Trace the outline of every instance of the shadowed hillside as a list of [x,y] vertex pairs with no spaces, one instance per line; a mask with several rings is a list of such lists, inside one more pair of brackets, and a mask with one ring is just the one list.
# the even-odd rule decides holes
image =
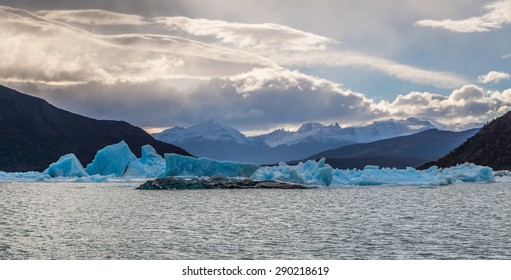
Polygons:
[[329,164],[337,168],[345,169],[348,168],[362,168],[367,165],[377,165],[381,167],[394,167],[399,168],[412,167],[416,167],[428,162],[439,158],[460,145],[467,139],[475,134],[479,129],[473,129],[459,132],[447,131],[440,131],[436,129],[429,130],[406,136],[402,136],[368,143],[351,145],[326,151],[312,156],[306,159],[319,159],[324,157]]
[[155,148],[158,153],[174,153],[189,155],[186,151],[173,145],[156,140],[140,128],[123,121],[95,120],[60,109],[42,99],[23,94],[9,88],[0,85],[0,170],[12,172],[17,171],[42,171],[61,156],[68,153],[74,153],[84,165],[90,163],[98,150],[106,146],[124,140],[136,155],[140,156],[142,145],[149,144]]
[[469,139],[463,144],[448,154],[437,161],[428,163],[421,167],[425,168],[434,165],[441,167],[450,167],[462,163],[469,162],[480,165],[488,166],[496,170],[511,170],[511,111],[492,121],[486,125],[475,135]]

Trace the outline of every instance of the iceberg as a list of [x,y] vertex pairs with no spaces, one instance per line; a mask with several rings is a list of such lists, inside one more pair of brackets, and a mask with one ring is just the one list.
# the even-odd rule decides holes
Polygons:
[[163,176],[163,172],[165,171],[165,167],[166,163],[164,158],[158,154],[152,146],[148,145],[144,145],[142,148],[142,155],[139,161],[145,166],[146,172],[146,177],[159,177]]
[[124,173],[121,177],[151,177],[145,165],[144,165],[137,159],[134,160],[130,162],[129,162]]
[[98,151],[92,163],[87,166],[86,171],[89,175],[113,175],[116,177],[130,177],[147,178],[160,177],[165,169],[165,161],[156,151],[152,146],[146,145],[142,147],[142,156],[138,160],[124,141],[120,142],[106,147]]
[[121,142],[108,146],[98,151],[93,161],[84,169],[80,162],[74,154],[68,154],[61,157],[57,162],[53,163],[42,173],[36,172],[12,173],[0,172],[0,182],[16,182],[39,181],[52,182],[56,180],[74,180],[78,182],[100,182],[121,180],[131,180],[128,178],[159,178],[172,176],[211,177],[218,175],[234,178],[241,177],[261,181],[274,181],[316,187],[367,186],[389,185],[418,186],[435,186],[452,184],[457,182],[478,183],[490,183],[495,182],[495,175],[509,175],[508,172],[494,172],[491,168],[468,163],[449,168],[440,169],[436,167],[432,167],[426,170],[385,168],[380,168],[376,166],[367,166],[361,170],[343,170],[335,169],[326,163],[324,159],[317,161],[312,160],[292,166],[282,162],[277,166],[268,166],[262,167],[256,164],[214,160],[206,158],[197,158],[175,154],[165,154],[164,158],[157,154],[154,148],[148,145],[142,147],[142,157],[137,159],[125,142]]
[[377,166],[367,166],[362,170],[343,170],[335,169],[325,163],[323,158],[319,162],[313,161],[308,161],[294,166],[290,166],[285,163],[281,163],[277,166],[271,167],[263,167],[254,172],[251,178],[258,180],[275,180],[292,183],[319,186],[348,186],[352,185],[363,186],[392,185],[411,185],[415,186],[422,185],[447,185],[457,182],[471,182],[486,183],[495,182],[492,169],[488,167],[483,167],[468,163],[451,168],[441,169],[435,167],[425,170],[417,170],[410,167],[405,169],[385,168],[380,168]]
[[492,168],[484,166],[479,166],[472,163],[464,163],[453,167],[447,168],[441,170],[442,174],[446,177],[456,181],[477,183],[475,182],[495,182],[495,178],[494,173]]
[[67,154],[61,157],[60,157],[58,161],[49,165],[49,166],[42,174],[47,174],[51,177],[85,177],[89,176],[78,159],[74,154]]
[[134,154],[133,154],[127,144],[123,141],[116,144],[110,145],[98,151],[92,163],[88,164],[86,168],[86,172],[90,175],[108,175],[113,174],[117,177],[123,176],[128,168],[130,162],[138,160]]
[[334,170],[330,165],[326,164],[324,159],[322,159],[318,162],[312,161],[307,161],[306,163],[300,162],[298,165],[292,166],[282,162],[277,166],[263,167],[257,170],[252,174],[251,178],[258,180],[274,180],[298,184],[328,186],[332,183]]
[[171,154],[164,154],[166,164],[164,176],[196,176],[201,177],[205,176],[209,177],[217,175],[220,175],[228,177],[250,177],[254,172],[260,168],[260,166],[255,164],[213,160],[208,158],[195,158],[171,153]]

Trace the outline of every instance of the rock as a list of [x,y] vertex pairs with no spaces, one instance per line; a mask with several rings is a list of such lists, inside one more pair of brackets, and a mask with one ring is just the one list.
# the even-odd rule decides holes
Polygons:
[[271,180],[257,180],[246,178],[230,178],[222,176],[214,176],[209,178],[204,177],[196,178],[171,177],[149,180],[136,189],[145,190],[196,189],[310,189],[314,187]]

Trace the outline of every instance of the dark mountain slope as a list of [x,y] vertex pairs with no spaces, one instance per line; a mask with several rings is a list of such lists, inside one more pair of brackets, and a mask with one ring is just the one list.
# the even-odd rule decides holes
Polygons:
[[401,168],[409,166],[414,167],[439,158],[460,145],[467,139],[475,134],[479,129],[473,129],[461,132],[441,131],[435,129],[424,131],[411,135],[398,137],[362,144],[356,144],[326,151],[312,156],[306,159],[315,159],[326,158],[328,163],[339,168],[359,168],[369,164],[384,167],[394,167]]
[[491,167],[495,170],[511,170],[511,111],[492,121],[479,130],[479,132],[457,148],[437,161],[429,163],[422,167],[425,168],[434,165],[441,167],[448,167],[467,162]]
[[98,150],[108,145],[124,140],[136,155],[140,157],[140,147],[148,143],[155,148],[158,153],[170,152],[189,155],[186,151],[173,145],[156,140],[140,128],[133,126],[126,122],[120,121],[97,120],[72,113],[58,108],[48,103],[42,99],[23,94],[9,88],[0,85],[0,171],[41,171],[61,156],[68,153],[74,153],[84,165],[90,163]]

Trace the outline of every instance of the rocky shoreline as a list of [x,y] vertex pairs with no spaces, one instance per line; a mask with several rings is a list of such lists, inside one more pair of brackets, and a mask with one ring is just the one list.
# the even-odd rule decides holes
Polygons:
[[197,189],[311,189],[315,187],[270,180],[257,180],[246,178],[231,178],[220,176],[193,178],[175,177],[162,178],[148,181],[135,189],[144,190],[174,190]]

